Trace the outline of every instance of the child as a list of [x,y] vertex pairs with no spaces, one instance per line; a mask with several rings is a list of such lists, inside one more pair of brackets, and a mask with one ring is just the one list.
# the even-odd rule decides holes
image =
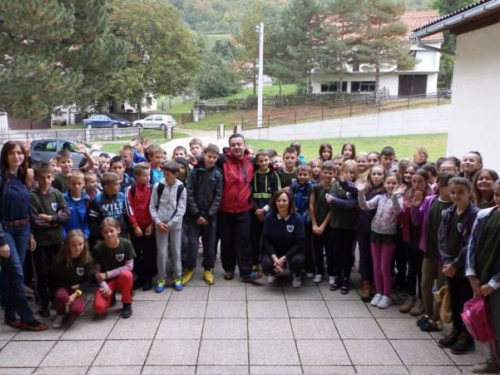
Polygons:
[[451,158],[445,158],[440,165],[439,164],[438,170],[440,173],[447,172],[454,174],[458,174],[458,170],[456,166],[455,161]]
[[335,171],[335,167],[332,161],[327,161],[322,164],[321,177],[321,182],[312,186],[309,204],[309,213],[312,225],[312,237],[314,254],[315,274],[313,282],[317,284],[322,282],[325,272],[324,266],[323,247],[325,249],[327,264],[327,269],[330,284],[334,284],[333,253],[331,243],[329,222],[330,220],[330,211],[326,203],[326,195],[330,190]]
[[320,182],[321,178],[322,162],[318,159],[314,160],[310,160],[309,165],[311,169],[311,180],[312,184],[316,184]]
[[68,308],[70,314],[75,317],[80,317],[84,312],[86,302],[85,293],[90,285],[93,269],[89,252],[88,244],[85,239],[83,231],[75,229],[68,233],[62,248],[52,265],[51,270],[51,286],[55,295],[54,304],[57,314],[56,318],[52,325],[53,328],[60,328]]
[[290,144],[290,147],[292,147],[296,149],[298,157],[298,163],[300,164],[304,164],[306,163],[306,159],[305,158],[301,153],[301,147],[300,143],[296,142],[294,142]]
[[61,170],[58,165],[57,158],[58,157],[53,157],[55,158],[50,159],[49,163],[53,173],[54,177],[58,174],[62,173],[61,172]]
[[319,161],[320,159],[323,163],[327,161],[332,160],[333,153],[333,149],[331,144],[327,143],[323,143],[320,145],[319,152]]
[[[439,230],[439,250],[443,263],[442,272],[447,278],[450,296],[453,330],[448,336],[438,341],[439,347],[450,348],[452,353],[459,355],[474,349],[475,344],[473,339],[466,329],[461,318],[461,314],[465,302],[473,297],[473,291],[465,275],[465,265],[468,239],[479,211],[477,207],[470,203],[472,195],[472,185],[470,181],[461,177],[455,177],[449,181],[450,195],[454,205],[443,212],[441,224]],[[493,232],[487,241],[497,234]],[[471,244],[478,243],[471,239]],[[487,249],[496,250],[494,246]]]
[[497,180],[493,185],[494,199],[496,206],[480,211],[474,224],[467,250],[466,257],[466,273],[471,287],[475,295],[479,296],[483,296],[487,299],[491,321],[493,331],[496,337],[495,342],[490,344],[490,358],[484,363],[476,365],[472,370],[473,373],[498,373],[500,369],[498,361],[500,354],[499,340],[500,336],[500,321],[498,318],[500,315],[500,265],[498,261],[500,258],[500,230],[500,181]]
[[333,162],[335,166],[337,172],[341,170],[344,163],[344,156],[339,154],[340,155],[335,155],[332,159]]
[[179,173],[178,179],[185,185],[186,185],[188,178],[190,170],[190,164],[188,160],[186,158],[182,157],[174,157],[176,158],[174,160],[178,163],[180,168]]
[[37,245],[33,253],[37,280],[36,286],[41,305],[41,309],[39,315],[45,318],[50,317],[49,305],[51,298],[49,290],[49,279],[50,269],[53,259],[59,251],[63,238],[63,225],[70,219],[70,212],[63,194],[50,186],[53,181],[52,172],[48,163],[41,163],[35,166],[35,179],[38,184],[38,189],[32,191],[30,197],[31,213],[33,225],[33,232]]
[[403,204],[402,194],[407,188],[403,186],[399,188],[396,173],[386,175],[384,182],[384,187],[387,194],[379,194],[367,202],[365,196],[366,184],[362,182],[357,182],[359,205],[361,209],[366,210],[377,209],[376,213],[371,223],[371,250],[373,262],[373,271],[376,288],[376,293],[371,301],[371,305],[383,309],[389,308],[392,304],[391,297],[391,264],[396,246],[397,223],[397,216],[401,211]]
[[386,170],[388,172],[395,172],[397,171],[397,167],[396,156],[394,148],[390,147],[391,146],[387,146],[382,149],[382,150],[380,154],[381,155],[381,159],[380,161],[382,165]]
[[174,159],[178,158],[182,158],[187,159],[188,157],[187,151],[185,147],[181,146],[178,146],[174,148],[173,153],[173,157]]
[[163,180],[164,176],[161,167],[165,160],[165,152],[160,146],[153,145],[149,148],[150,164],[151,170],[150,183],[154,185],[155,184]]
[[[134,148],[130,145],[125,145],[120,148],[119,153],[124,165],[124,172],[128,177],[133,178],[133,169],[135,165],[134,160]],[[110,167],[111,169],[111,164]]]
[[99,183],[96,174],[93,172],[87,172],[84,174],[85,184],[85,191],[88,196],[92,199],[96,196],[99,191]]
[[413,163],[417,165],[420,167],[424,166],[427,162],[428,158],[428,152],[426,148],[422,147],[417,147],[414,152],[413,159]]
[[152,288],[152,279],[156,273],[156,246],[154,234],[154,225],[149,210],[152,188],[149,183],[150,173],[150,169],[148,163],[139,163],[134,166],[134,173],[135,183],[126,189],[126,201],[127,215],[132,228],[131,233],[131,240],[137,255],[134,265],[134,272],[137,276],[134,282],[134,289],[142,288],[145,292]]
[[111,217],[106,217],[100,226],[101,231],[104,241],[97,244],[93,252],[95,276],[99,286],[95,293],[94,306],[94,311],[99,315],[105,313],[115,299],[115,292],[118,288],[121,292],[123,306],[121,315],[124,320],[132,316],[132,298],[133,276],[132,271],[136,255],[133,247],[130,241],[124,238],[119,237],[121,226],[119,222]]
[[293,180],[296,179],[296,175],[297,169],[296,171],[297,159],[297,150],[292,147],[287,147],[285,150],[283,155],[284,167],[279,173],[281,179],[282,187],[284,188],[292,185]]
[[370,165],[367,158],[368,154],[363,152],[356,155],[355,161],[356,161],[358,168],[359,177],[364,180],[366,180],[369,173],[369,169]]
[[61,172],[58,174],[56,174],[52,184],[53,187],[63,193],[65,193],[68,189],[68,180],[72,170],[73,166],[73,162],[70,151],[66,150],[62,150],[58,152],[56,159]]
[[110,155],[106,153],[101,153],[99,156],[99,174],[103,174],[107,172],[109,172],[110,162]]
[[350,142],[346,142],[348,143],[343,144],[341,151],[342,156],[343,154],[344,160],[344,161],[349,160],[356,160],[356,149],[354,144]]
[[257,170],[254,174],[251,184],[252,190],[252,210],[251,231],[252,253],[252,271],[258,271],[262,253],[262,233],[264,220],[266,213],[270,211],[269,203],[274,193],[281,189],[281,182],[278,173],[269,169],[269,165],[270,159],[267,150],[259,150],[256,155]]
[[64,226],[65,233],[68,233],[72,230],[77,229],[82,231],[86,240],[90,237],[90,231],[88,223],[88,214],[91,203],[91,199],[84,191],[85,180],[84,179],[84,175],[81,171],[77,170],[72,172],[71,176],[69,178],[69,189],[65,196],[66,201],[70,210],[70,219]]
[[174,276],[174,289],[177,291],[183,291],[181,256],[181,242],[183,217],[186,209],[186,192],[183,184],[177,179],[180,167],[177,162],[167,162],[162,167],[164,174],[164,180],[154,186],[151,199],[149,210],[156,227],[157,261],[158,273],[158,279],[155,292],[160,293],[164,291],[166,284],[166,270],[167,260],[170,252],[172,256]]
[[438,195],[429,195],[424,199],[422,193],[418,192],[413,197],[411,211],[411,221],[417,225],[421,225],[421,232],[419,248],[425,253],[422,266],[422,277],[421,284],[423,305],[425,314],[417,323],[421,330],[427,332],[442,331],[442,323],[440,319],[438,306],[434,306],[433,289],[435,281],[438,291],[444,284],[445,278],[442,272],[443,264],[439,255],[438,240],[438,231],[442,218],[442,212],[452,206],[453,202],[451,201],[448,183],[455,176],[450,173],[440,173],[437,178]]
[[137,136],[132,139],[131,144],[134,150],[133,151],[134,158],[133,159],[134,163],[139,163],[148,161],[146,157],[145,156],[145,149],[150,146],[150,144],[149,140],[147,141],[141,137]]
[[189,145],[190,151],[193,158],[195,159],[200,156],[202,155],[203,147],[203,143],[200,139],[196,138],[194,138],[190,140]]
[[203,256],[202,267],[204,268],[203,277],[204,281],[209,285],[213,285],[215,283],[213,271],[216,253],[216,239],[217,215],[222,197],[223,181],[222,172],[216,167],[216,163],[219,157],[219,149],[216,145],[210,144],[203,150],[203,165],[193,169],[189,177],[187,185],[187,203],[189,215],[188,226],[188,247],[186,269],[182,278],[183,284],[187,284],[192,279],[196,265],[196,260],[198,253],[200,235],[203,243]]
[[479,209],[483,209],[488,208],[495,206],[493,190],[493,185],[496,180],[498,180],[499,176],[496,171],[489,169],[481,169],[476,175],[476,177],[473,182],[474,188],[474,192],[473,196],[474,202]]
[[[347,294],[350,290],[350,275],[352,268],[352,254],[356,237],[357,213],[357,196],[348,192],[341,186],[340,181],[335,181],[326,199],[330,207],[330,217],[331,239],[333,246],[333,258],[335,282],[329,288],[333,291],[339,290],[343,294]],[[340,172],[340,180],[347,183],[356,181],[358,177],[356,164],[354,160],[349,160],[344,163]]]
[[276,155],[272,157],[272,166],[274,170],[278,171],[282,169],[284,164],[283,163],[283,159],[281,156],[277,155]]
[[462,171],[461,175],[467,179],[472,182],[477,172],[483,168],[482,157],[480,153],[476,151],[471,151],[465,154],[462,159]]
[[367,158],[369,165],[372,166],[378,164],[380,164],[380,160],[381,158],[380,153],[376,152],[377,151],[373,151],[369,153],[368,152]]
[[127,236],[127,225],[125,219],[126,215],[125,198],[124,194],[120,192],[119,176],[115,173],[107,172],[102,175],[101,180],[103,191],[97,194],[92,201],[89,213],[89,221],[90,235],[89,242],[92,248],[95,243],[101,239],[100,225],[104,218],[111,217],[119,222],[121,230],[120,232],[122,236]]
[[125,173],[125,164],[123,160],[120,156],[114,156],[110,161],[110,172],[116,173],[119,176],[120,190],[121,193],[125,193],[125,190],[134,183],[134,179]]

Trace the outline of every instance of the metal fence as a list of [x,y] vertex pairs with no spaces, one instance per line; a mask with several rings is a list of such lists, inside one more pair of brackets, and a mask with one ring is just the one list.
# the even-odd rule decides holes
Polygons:
[[101,140],[105,141],[116,140],[122,137],[131,137],[140,135],[142,130],[141,128],[108,128],[104,129],[81,129],[53,130],[14,130],[0,131],[0,142],[4,143],[10,140],[24,141],[29,140],[52,139],[63,139],[80,140],[88,142]]

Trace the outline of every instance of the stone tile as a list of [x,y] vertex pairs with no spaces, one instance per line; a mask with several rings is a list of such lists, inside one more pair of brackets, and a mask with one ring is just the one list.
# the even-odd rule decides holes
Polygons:
[[246,301],[213,301],[209,300],[207,305],[206,318],[246,318]]
[[199,340],[155,340],[150,350],[146,363],[149,366],[153,365],[166,366],[177,366],[194,365],[198,354],[199,344]]
[[20,331],[4,324],[2,322],[0,325],[0,340],[11,340],[15,335],[20,333]]
[[405,366],[355,366],[357,374],[372,374],[376,375],[383,374],[408,374],[408,371]]
[[203,330],[203,339],[247,339],[248,332],[247,325],[247,320],[245,319],[225,318],[227,319],[206,319],[204,323]]
[[297,345],[302,365],[319,366],[344,365],[352,365],[345,348],[340,340],[297,340]]
[[169,301],[164,314],[163,318],[204,318],[206,309],[207,301]]
[[336,300],[334,301],[328,301],[326,302],[328,309],[330,313],[333,318],[371,318],[372,316],[370,312],[363,301],[340,301]]
[[426,374],[432,375],[459,374],[461,373],[460,369],[455,366],[407,366],[411,374],[417,374],[421,375]]
[[165,301],[169,300],[169,299],[172,294],[173,290],[169,288],[170,289],[165,289],[165,291],[161,293],[155,293],[154,290],[146,291],[147,292],[140,290],[136,290],[134,297],[134,301]]
[[334,322],[337,328],[342,339],[381,339],[386,338],[382,332],[374,319],[358,318],[335,318]]
[[247,287],[247,301],[280,301],[285,299],[282,287],[278,286],[270,285],[265,285],[261,287]]
[[297,349],[294,340],[249,340],[250,354],[250,363],[252,366],[256,365],[277,366],[284,365],[289,366],[300,365]]
[[134,301],[133,306],[133,314],[131,319],[158,318],[162,318],[168,301]]
[[27,367],[23,368],[1,367],[0,368],[0,374],[10,375],[19,374],[32,374],[35,369],[36,368],[31,368]]
[[292,330],[289,319],[249,319],[248,322],[249,340],[283,340],[294,339],[293,335]]
[[208,296],[209,301],[246,301],[247,288],[244,286],[236,286],[228,287],[224,286],[217,288],[210,288],[209,297]]
[[186,339],[200,339],[203,325],[203,319],[163,319],[160,324],[159,328],[156,334],[155,339],[169,339],[173,340]]
[[172,301],[200,301],[207,300],[208,296],[209,288],[203,287],[186,287],[183,291],[179,292],[173,292],[169,299]]
[[354,365],[402,365],[402,363],[388,341],[384,340],[344,340],[344,344]]
[[403,314],[399,312],[399,306],[395,305],[390,306],[388,309],[381,309],[377,307],[371,306],[371,304],[366,304],[367,307],[375,318],[407,318],[412,320],[415,325],[415,318],[408,314]]
[[0,349],[4,347],[8,342],[9,341],[0,341]]
[[293,328],[294,335],[296,339],[310,339],[314,340],[325,339],[338,339],[339,336],[335,327],[331,319],[291,319],[291,323]]
[[110,319],[106,316],[100,317],[94,319],[92,315],[88,314],[75,320],[67,329],[62,336],[61,339],[66,340],[101,340],[106,339],[109,334],[117,322],[115,319]]
[[323,297],[317,286],[302,286],[301,288],[297,288],[287,287],[284,288],[285,298],[288,300],[298,300],[302,301],[307,300],[323,300]]
[[37,368],[34,374],[41,375],[52,375],[50,374],[57,375],[64,374],[81,375],[85,375],[87,372],[88,368],[87,366],[81,367],[73,366],[69,366],[71,367],[41,367]]
[[153,339],[160,323],[161,319],[148,319],[120,319],[115,326],[107,339],[116,340],[152,339]]
[[353,366],[302,366],[303,368],[304,374],[340,374],[344,375],[347,374],[356,374],[355,370]]
[[409,366],[430,365],[454,365],[451,360],[441,348],[439,348],[435,341],[431,340],[390,340],[393,346],[405,365]]
[[152,375],[175,374],[177,375],[182,374],[194,374],[196,367],[194,366],[145,366],[141,374],[144,375]]
[[198,361],[198,365],[248,365],[248,344],[247,340],[202,340]]
[[37,367],[46,355],[54,345],[55,341],[10,341],[0,352],[0,363],[2,367]]
[[121,341],[107,341],[104,345],[94,363],[95,366],[118,365],[126,366],[129,365],[143,365],[151,345],[152,340],[123,340]]
[[344,301],[348,301],[353,300],[357,301],[361,300],[359,295],[355,289],[351,289],[350,293],[346,294],[342,294],[338,291],[333,291],[329,290],[329,288],[328,283],[323,282],[319,289],[325,301],[333,300]]
[[386,336],[390,339],[430,339],[431,337],[429,333],[421,331],[416,325],[414,319],[398,318],[379,318],[377,320],[382,330]]
[[112,375],[117,374],[137,375],[141,374],[142,366],[91,366],[88,372],[88,375]]
[[91,365],[94,359],[99,352],[103,344],[103,341],[59,341],[52,349],[40,365],[42,367],[46,367],[83,366],[87,367]]
[[324,301],[287,301],[288,310],[291,318],[329,318],[330,316],[328,310]]
[[476,341],[476,348],[474,351],[470,352],[465,355],[456,355],[452,354],[450,349],[443,349],[451,359],[453,363],[460,366],[461,365],[467,366],[474,365],[478,363],[485,362],[485,358],[489,358],[489,350],[486,345],[481,344]]
[[214,365],[216,366],[198,366],[197,369],[196,374],[211,374],[215,375],[222,374],[247,374],[248,372],[248,366],[220,366]]
[[287,307],[285,301],[249,301],[247,304],[249,318],[288,318],[288,312]]
[[280,374],[302,374],[302,370],[300,366],[250,366],[250,370],[251,374],[271,374],[275,375]]
[[[20,340],[25,341],[54,341],[59,339],[63,334],[68,325],[67,323],[65,326],[61,327],[61,329],[49,329],[41,332],[21,331],[15,336],[11,339],[16,341]],[[53,319],[48,320],[44,322],[49,325],[51,325]]]

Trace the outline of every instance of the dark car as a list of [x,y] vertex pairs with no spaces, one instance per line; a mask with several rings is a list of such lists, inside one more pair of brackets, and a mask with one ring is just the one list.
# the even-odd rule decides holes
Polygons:
[[[83,158],[83,155],[78,152],[78,148],[74,141],[70,140],[58,139],[46,139],[42,140],[36,140],[31,142],[31,159],[33,164],[40,162],[50,162],[51,159],[57,156],[57,153],[61,150],[65,149],[71,152],[71,155],[73,160],[74,166],[78,166]],[[84,144],[89,150],[91,145]]]
[[127,120],[111,114],[92,114],[88,119],[84,119],[83,122],[84,126],[89,129],[92,128],[111,128],[128,127],[132,124]]

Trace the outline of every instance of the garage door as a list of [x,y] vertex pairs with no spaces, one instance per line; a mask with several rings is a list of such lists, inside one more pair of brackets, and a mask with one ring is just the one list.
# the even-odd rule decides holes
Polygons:
[[426,93],[427,79],[427,75],[399,75],[399,87],[398,96],[405,96],[425,94]]

